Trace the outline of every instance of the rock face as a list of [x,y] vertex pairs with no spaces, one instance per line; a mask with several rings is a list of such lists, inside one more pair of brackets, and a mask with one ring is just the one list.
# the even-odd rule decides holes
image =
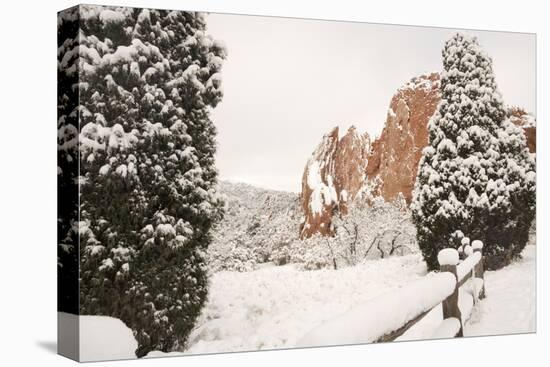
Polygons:
[[299,234],[303,238],[318,233],[325,235],[332,233],[331,223],[332,217],[336,211],[346,215],[347,204],[360,194],[366,197],[381,196],[388,200],[395,200],[401,193],[409,203],[416,175],[416,171],[422,150],[428,143],[427,122],[434,112],[439,100],[439,75],[435,73],[415,78],[397,91],[390,103],[385,126],[380,137],[372,142],[367,134],[360,135],[353,126],[340,140],[337,127],[325,136],[307,163],[302,180],[301,203],[304,215]]
[[331,223],[332,217],[337,209],[344,214],[347,212],[347,202],[352,201],[362,189],[366,181],[366,170],[370,148],[370,139],[367,133],[361,135],[357,132],[356,128],[352,126],[343,137],[339,138],[339,127],[334,128],[330,133],[325,135],[307,163],[302,180],[301,204],[304,215],[300,228],[300,238],[308,238],[313,234],[318,233],[325,235],[332,233]]
[[[302,180],[301,204],[304,215],[300,228],[300,238],[309,237],[317,232],[323,235],[333,234],[331,224],[333,215],[338,212],[346,215],[348,203],[360,195],[366,198],[380,196],[387,201],[393,201],[401,196],[410,204],[418,166],[423,149],[428,143],[428,121],[434,113],[440,100],[440,80],[438,72],[414,78],[398,90],[391,100],[384,129],[379,137],[372,142],[367,134],[362,135],[353,127],[340,139],[338,126],[325,136],[307,163]],[[535,119],[519,107],[509,109],[510,117],[514,123],[524,129],[530,151],[536,152],[536,132]]]
[[439,73],[434,73],[414,78],[398,90],[391,100],[385,126],[379,138],[374,141],[367,169],[367,176],[374,184],[374,195],[381,196],[388,201],[392,201],[402,194],[406,201],[410,203],[418,165],[423,149],[428,143],[428,137],[427,124],[430,118],[434,114],[440,99],[439,84]]

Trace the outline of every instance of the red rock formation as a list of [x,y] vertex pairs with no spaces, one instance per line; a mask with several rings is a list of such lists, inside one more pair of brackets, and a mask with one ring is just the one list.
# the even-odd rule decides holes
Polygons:
[[370,149],[370,139],[368,134],[360,135],[353,125],[343,137],[339,139],[339,130],[337,126],[330,133],[324,136],[322,141],[316,149],[306,165],[302,180],[302,186],[301,203],[304,215],[303,221],[300,227],[300,238],[306,238],[315,233],[326,235],[332,233],[331,222],[334,213],[337,209],[343,213],[347,213],[347,202],[353,200],[365,183],[367,162],[367,156]]
[[401,193],[409,204],[410,203],[418,165],[423,148],[428,144],[428,137],[427,124],[430,118],[434,113],[440,100],[439,83],[439,74],[433,73],[415,78],[398,90],[391,100],[385,126],[380,136],[373,144],[373,148],[367,169],[367,178],[376,182],[375,193],[390,201],[396,199]]
[[[340,140],[337,127],[324,137],[308,162],[302,180],[301,204],[304,214],[304,219],[299,232],[302,238],[318,233],[323,235],[332,234],[331,221],[335,211],[346,213],[348,203],[361,193],[364,197],[379,196],[390,202],[401,195],[410,204],[418,166],[423,149],[428,143],[428,121],[434,113],[440,100],[440,85],[438,72],[414,78],[398,90],[391,100],[384,129],[379,137],[371,144],[368,134],[360,135],[353,126]],[[520,108],[510,108],[509,115],[513,122],[524,129],[530,151],[536,152],[536,128],[534,118]]]

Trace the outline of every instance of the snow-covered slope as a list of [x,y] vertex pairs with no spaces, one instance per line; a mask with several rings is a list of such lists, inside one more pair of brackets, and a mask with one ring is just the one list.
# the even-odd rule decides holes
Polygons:
[[222,181],[219,185],[219,192],[225,202],[225,215],[221,222],[214,228],[213,241],[209,247],[208,252],[209,265],[212,271],[225,270],[252,270],[256,264],[275,260],[271,257],[276,251],[277,247],[285,245],[298,238],[298,232],[300,212],[297,194],[286,192],[264,189],[242,183],[234,183]]

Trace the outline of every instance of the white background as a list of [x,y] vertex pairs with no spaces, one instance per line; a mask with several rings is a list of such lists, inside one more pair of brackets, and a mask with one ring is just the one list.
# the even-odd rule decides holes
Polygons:
[[[75,363],[55,355],[56,318],[56,11],[77,4],[73,1],[54,0],[37,2],[9,0],[2,4],[1,16],[0,119],[0,364],[4,366],[67,366]],[[114,0],[112,4],[192,10],[405,24],[534,32],[538,33],[538,127],[538,284],[538,331],[536,335],[509,336],[440,341],[266,352],[245,353],[106,363],[96,365],[139,366],[273,366],[316,365],[337,366],[350,365],[391,366],[396,365],[447,366],[470,365],[511,366],[540,365],[549,343],[549,328],[544,308],[546,297],[543,265],[550,263],[545,248],[549,237],[544,215],[548,209],[548,148],[542,143],[548,135],[545,124],[544,93],[549,84],[543,65],[548,66],[550,29],[543,1],[490,1],[472,0],[436,1],[380,1],[374,2],[343,0],[324,2],[312,0],[172,0],[142,1]]]

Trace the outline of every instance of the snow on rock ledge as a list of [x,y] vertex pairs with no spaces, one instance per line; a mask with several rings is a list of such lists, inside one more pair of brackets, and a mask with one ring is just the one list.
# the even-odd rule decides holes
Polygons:
[[300,238],[306,238],[318,232],[324,235],[332,234],[331,224],[332,216],[337,208],[343,214],[347,213],[347,206],[363,188],[366,178],[365,174],[368,161],[367,157],[370,149],[370,139],[368,134],[360,135],[353,125],[347,131],[345,135],[339,138],[339,128],[335,127],[332,131],[324,136],[322,141],[317,147],[308,161],[305,168],[302,180],[301,204],[304,215],[304,219],[300,229]]
[[319,164],[317,161],[313,161],[308,170],[307,184],[312,191],[309,205],[313,214],[321,214],[323,207],[331,205],[332,203],[336,203],[338,199],[331,175],[327,175],[327,183],[325,184],[322,179]]

